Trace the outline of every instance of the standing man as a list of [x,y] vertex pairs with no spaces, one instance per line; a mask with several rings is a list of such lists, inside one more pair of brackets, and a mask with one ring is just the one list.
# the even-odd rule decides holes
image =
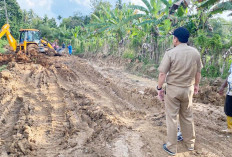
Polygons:
[[[188,30],[183,27],[179,27],[174,31],[173,36],[173,40],[174,48],[166,52],[164,56],[158,69],[159,70],[158,87],[157,85],[158,94],[159,98],[165,101],[166,120],[167,126],[167,143],[162,146],[164,150],[171,155],[175,155],[177,151],[177,117],[179,114],[179,120],[184,142],[189,150],[194,150],[195,138],[195,134],[193,118],[192,103],[193,93],[197,94],[199,89],[199,84],[201,76],[201,69],[202,67],[200,54],[196,49],[191,47],[187,45],[188,39],[190,35]],[[167,86],[165,92],[162,87],[166,79]]]
[[230,133],[232,133],[232,62],[230,68],[229,72],[229,76],[228,77],[223,84],[219,90],[219,94],[223,96],[224,90],[228,84],[228,88],[226,98],[224,110],[226,115],[227,115],[227,129],[225,130],[223,130],[223,132]]
[[71,42],[68,46],[69,54],[70,55],[72,55],[72,49]]
[[65,49],[65,47],[66,47],[64,42],[63,41],[62,48]]

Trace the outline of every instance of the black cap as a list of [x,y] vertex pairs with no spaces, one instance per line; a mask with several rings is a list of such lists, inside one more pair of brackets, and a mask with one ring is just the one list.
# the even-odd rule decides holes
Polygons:
[[173,33],[174,36],[178,38],[178,40],[182,43],[187,43],[188,41],[188,39],[190,35],[189,31],[185,28],[184,27],[180,27],[176,29]]

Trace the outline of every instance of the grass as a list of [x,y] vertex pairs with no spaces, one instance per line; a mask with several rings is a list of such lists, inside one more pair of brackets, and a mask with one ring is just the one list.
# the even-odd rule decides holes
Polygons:
[[7,68],[7,65],[4,65],[0,66],[0,72],[1,72]]
[[9,43],[5,40],[0,39],[0,53],[5,53],[6,51],[5,47],[4,49],[3,47]]

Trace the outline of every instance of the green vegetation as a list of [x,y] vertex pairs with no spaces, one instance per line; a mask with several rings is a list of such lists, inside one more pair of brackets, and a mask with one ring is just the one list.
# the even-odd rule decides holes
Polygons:
[[1,40],[0,38],[0,53],[3,53],[7,50],[3,47],[9,43],[5,40]]
[[[46,16],[42,18],[37,16],[32,10],[29,11],[21,10],[16,0],[6,0],[11,28],[11,31],[16,39],[19,36],[18,32],[19,28],[35,28],[41,30],[42,36],[47,38],[51,42],[58,40],[60,45],[64,41],[66,44],[71,43],[76,51],[74,54],[81,53],[106,53],[129,59],[142,62],[146,65],[151,64],[156,68],[159,63],[167,48],[172,47],[172,37],[171,33],[176,27],[185,26],[191,33],[191,38],[189,44],[197,48],[201,54],[204,67],[202,74],[206,77],[225,77],[228,73],[228,68],[231,62],[232,34],[232,22],[221,18],[215,18],[215,15],[228,11],[232,16],[232,2],[228,0],[226,1],[206,0],[192,1],[191,7],[183,0],[181,4],[176,4],[177,0],[142,0],[144,5],[123,4],[121,0],[117,1],[116,6],[111,6],[111,4],[102,0],[91,0],[93,11],[92,15],[84,16],[79,13],[74,13],[74,15],[63,19],[61,14],[56,18],[60,22],[59,26],[56,22],[56,19]],[[0,25],[3,25],[6,21],[4,18],[0,18]],[[0,16],[5,17],[4,10],[0,10]],[[1,7],[4,0],[0,0]]]
[[0,72],[1,72],[7,68],[7,65],[4,65],[0,66]]
[[131,59],[131,60],[135,59],[136,56],[134,51],[132,50],[126,49],[128,50],[124,51],[123,56],[123,58]]

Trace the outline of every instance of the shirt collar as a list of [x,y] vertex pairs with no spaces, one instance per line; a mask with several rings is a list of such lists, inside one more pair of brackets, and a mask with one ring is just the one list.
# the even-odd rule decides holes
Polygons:
[[175,47],[180,47],[187,46],[187,43],[180,43],[180,44]]

